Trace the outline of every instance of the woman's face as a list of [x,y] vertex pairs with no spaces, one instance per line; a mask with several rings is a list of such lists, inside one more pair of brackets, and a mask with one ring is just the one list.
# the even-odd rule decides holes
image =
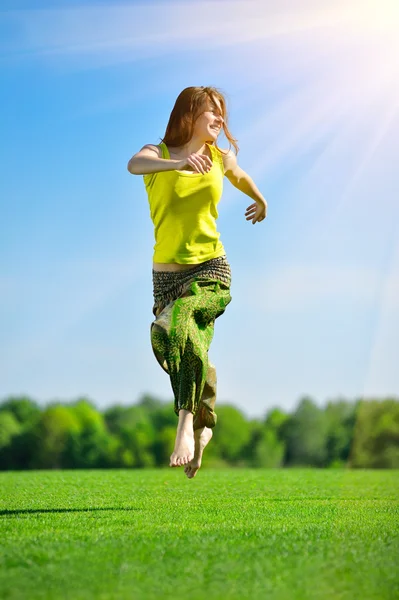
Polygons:
[[219,100],[215,98],[212,101],[209,97],[204,104],[203,111],[199,116],[196,121],[194,129],[194,134],[206,141],[212,142],[216,141],[222,127],[224,121],[222,116],[222,112]]

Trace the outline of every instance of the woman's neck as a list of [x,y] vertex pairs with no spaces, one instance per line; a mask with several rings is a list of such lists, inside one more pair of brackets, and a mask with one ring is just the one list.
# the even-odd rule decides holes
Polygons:
[[207,149],[207,144],[212,142],[206,142],[202,139],[192,138],[188,143],[183,146],[179,147],[172,147],[172,154],[173,154],[182,158],[185,158],[189,156],[193,153],[202,154],[206,153]]

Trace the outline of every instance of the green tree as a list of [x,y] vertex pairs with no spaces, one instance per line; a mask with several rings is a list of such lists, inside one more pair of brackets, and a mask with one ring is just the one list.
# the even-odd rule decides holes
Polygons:
[[272,429],[276,432],[279,437],[283,429],[284,425],[289,418],[289,414],[282,410],[277,407],[273,407],[275,408],[270,409],[267,414],[265,420],[265,425]]
[[245,451],[250,440],[251,436],[251,427],[242,412],[234,406],[226,404],[217,405],[216,411],[217,415],[217,424],[214,430],[213,442],[220,457],[232,464],[238,464],[240,460],[245,460]]
[[76,417],[80,425],[80,429],[83,430],[87,428],[97,429],[101,431],[104,431],[106,427],[105,421],[103,416],[97,409],[94,403],[90,400],[84,397],[76,400],[68,405],[68,406]]
[[68,407],[76,419],[79,426],[69,431],[66,437],[65,444],[60,460],[62,468],[104,468],[115,462],[115,453],[119,450],[119,445],[113,436],[109,434],[104,417],[97,409],[92,401],[83,397],[69,404]]
[[120,456],[123,449],[119,439],[104,431],[89,425],[80,431],[72,430],[68,433],[60,461],[61,468],[103,468],[127,466],[120,461]]
[[250,439],[243,452],[248,465],[254,467],[273,468],[282,466],[285,454],[285,442],[281,435],[281,431],[285,422],[288,418],[287,414],[277,408],[273,408],[267,414],[263,422],[256,419],[251,420],[248,424],[250,429]]
[[71,408],[57,403],[48,406],[43,412],[39,420],[34,426],[32,430],[30,439],[32,443],[31,451],[32,455],[30,463],[31,468],[45,468],[49,469],[62,467],[62,461],[69,435],[72,432],[78,432],[82,429],[78,419]]
[[282,466],[285,453],[285,445],[283,441],[279,440],[277,432],[273,429],[269,427],[264,427],[258,440],[254,448],[254,457],[252,462],[252,466],[257,467],[270,468],[274,468]]
[[141,404],[128,407],[117,406],[107,410],[104,416],[110,431],[120,439],[121,443],[121,460],[126,466],[126,460],[131,466],[138,467],[147,467],[154,466],[156,462],[154,447],[156,443],[156,431],[152,420],[152,416],[156,409]]
[[342,466],[347,464],[353,439],[355,420],[356,422],[356,403],[341,399],[328,402],[325,408],[325,414],[327,422],[327,455],[326,464],[329,466]]
[[296,410],[285,422],[282,427],[282,436],[286,444],[286,452],[285,461],[287,465],[291,466],[297,465],[322,467],[326,465],[327,457],[327,422],[324,411],[318,407],[314,401],[309,397],[303,397],[300,401]]
[[163,403],[149,412],[150,417],[154,427],[155,431],[159,432],[165,427],[172,427],[177,428],[178,418],[174,411],[174,401],[171,401]]
[[29,468],[32,457],[32,450],[34,443],[32,432],[33,427],[40,417],[41,410],[38,404],[27,396],[10,396],[4,400],[0,406],[0,438],[3,440],[0,443],[0,468],[17,470]]
[[354,434],[354,438],[350,460],[350,466],[360,468],[399,468],[399,401],[393,397],[382,401],[378,400],[360,400],[358,408]]
[[9,445],[13,437],[21,432],[22,427],[21,425],[14,415],[14,413],[9,410],[0,410],[0,450]]
[[157,410],[161,409],[165,407],[165,401],[150,395],[145,394],[137,401],[137,406],[141,407],[150,413]]
[[3,401],[0,405],[0,412],[4,411],[8,411],[12,413],[17,421],[25,428],[28,427],[40,417],[41,410],[37,402],[26,396],[10,396]]
[[157,437],[153,447],[154,453],[154,457],[156,465],[162,467],[169,465],[170,456],[173,451],[176,435],[176,426],[166,425],[161,430],[157,432]]

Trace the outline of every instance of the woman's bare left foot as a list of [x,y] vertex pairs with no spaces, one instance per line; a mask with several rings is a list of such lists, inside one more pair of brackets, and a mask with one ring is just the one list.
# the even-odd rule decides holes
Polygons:
[[204,428],[195,430],[194,432],[195,446],[194,456],[192,460],[185,466],[184,471],[188,478],[193,478],[196,474],[198,470],[201,466],[202,461],[202,457],[204,449],[211,439],[213,434],[212,429],[205,427]]

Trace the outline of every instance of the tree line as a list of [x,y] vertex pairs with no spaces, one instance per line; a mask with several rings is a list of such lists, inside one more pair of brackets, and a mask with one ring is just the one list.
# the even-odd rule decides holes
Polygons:
[[[262,418],[248,419],[241,410],[230,404],[218,404],[216,409],[218,420],[212,441],[207,448],[204,464],[211,467],[228,466],[272,468],[306,466],[312,467],[399,468],[399,398],[369,399],[359,398],[352,401],[340,398],[328,402],[322,408],[310,397],[301,397],[292,413],[273,407]],[[8,396],[0,404],[0,470],[102,468],[136,468],[163,467],[168,465],[176,434],[177,418],[173,410],[173,401],[166,402],[145,394],[138,402],[130,406],[114,405],[100,412],[89,398],[79,398],[70,402],[53,401],[42,408],[35,400],[25,396]]]

